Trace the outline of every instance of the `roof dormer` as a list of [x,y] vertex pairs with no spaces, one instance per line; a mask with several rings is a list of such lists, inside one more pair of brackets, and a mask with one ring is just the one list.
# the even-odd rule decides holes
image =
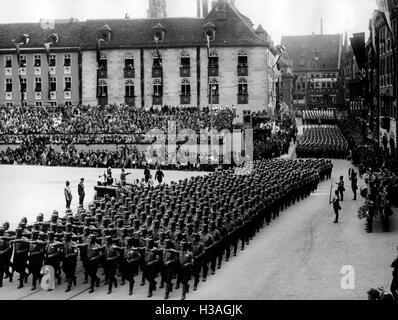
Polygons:
[[105,25],[101,27],[98,31],[99,33],[98,37],[99,39],[104,41],[105,42],[109,42],[111,39],[112,29],[108,26],[110,25],[105,24]]
[[153,40],[158,42],[162,42],[164,39],[166,30],[164,26],[160,23],[159,23],[152,28],[153,36]]
[[202,27],[204,31],[204,35],[206,39],[208,36],[210,41],[214,41],[216,37],[216,26],[210,21],[209,21]]

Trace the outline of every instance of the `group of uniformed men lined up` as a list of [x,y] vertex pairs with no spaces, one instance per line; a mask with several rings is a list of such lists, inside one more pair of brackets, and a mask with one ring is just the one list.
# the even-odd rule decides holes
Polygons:
[[296,149],[297,158],[328,158],[343,159],[347,157],[349,153],[348,143],[342,134],[339,128],[335,126],[314,126],[316,127],[304,128],[303,136],[300,140]]
[[84,268],[84,284],[90,279],[90,294],[101,282],[97,274],[99,267],[103,268],[109,294],[117,284],[116,274],[121,275],[121,284],[129,281],[129,295],[133,294],[135,278],[142,270],[141,285],[149,282],[148,297],[152,296],[157,284],[156,279],[160,272],[160,288],[166,287],[164,298],[168,298],[173,289],[173,281],[177,277],[176,290],[182,284],[182,300],[189,291],[189,281],[194,278],[193,289],[196,290],[201,277],[204,282],[210,269],[212,275],[222,266],[223,256],[227,262],[232,254],[237,255],[239,244],[242,251],[258,231],[278,216],[280,211],[308,196],[316,189],[319,182],[331,177],[332,165],[329,160],[313,160],[274,159],[257,161],[239,169],[222,171],[166,185],[129,191],[117,200],[108,196],[97,199],[88,205],[88,211],[81,208],[74,214],[68,209],[64,218],[53,212],[50,221],[45,222],[42,213],[37,217],[37,221],[28,227],[25,217],[15,231],[10,231],[7,222],[0,230],[0,286],[5,274],[11,282],[14,270],[19,274],[19,289],[32,273],[32,290],[36,290],[36,285],[41,276],[40,271],[43,265],[53,266],[59,286],[61,282],[61,264],[67,281],[67,293],[76,282],[76,267],[79,254]]

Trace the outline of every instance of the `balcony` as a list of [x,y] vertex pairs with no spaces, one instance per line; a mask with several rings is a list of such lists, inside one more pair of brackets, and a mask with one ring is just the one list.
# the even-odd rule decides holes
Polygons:
[[18,71],[18,75],[25,76],[26,76],[26,67],[19,67]]
[[250,97],[246,94],[247,95],[242,94],[238,94],[238,104],[248,104],[248,97]]
[[248,67],[246,66],[238,66],[237,69],[238,76],[248,76]]
[[191,100],[191,96],[189,95],[181,95],[180,98],[180,104],[183,105],[189,105]]
[[162,77],[162,68],[160,67],[153,67],[152,70],[152,77],[154,78],[158,78]]
[[41,100],[42,98],[42,93],[40,92],[36,92],[34,93],[35,99],[36,100]]
[[153,96],[153,103],[151,104],[156,105],[163,105],[163,97],[161,96]]
[[124,78],[135,78],[135,69],[126,69],[125,67],[124,72]]
[[105,97],[98,97],[98,104],[102,106],[108,105],[108,98],[107,96]]
[[125,104],[129,106],[135,106],[135,97],[133,96],[125,96]]
[[6,93],[5,97],[7,101],[10,100],[12,100],[12,92],[6,92]]
[[49,96],[50,100],[56,100],[56,91],[50,91],[50,95]]
[[381,128],[386,130],[389,131],[390,129],[390,117],[385,116],[381,116],[383,117],[380,117],[380,126]]
[[71,66],[64,66],[64,74],[71,74]]
[[98,79],[107,78],[107,69],[98,69],[97,72],[97,77]]
[[5,70],[5,76],[11,76],[12,74],[12,68],[10,67],[6,67]]
[[180,77],[190,77],[191,75],[190,71],[190,67],[180,67]]
[[56,67],[54,66],[50,66],[49,68],[49,72],[51,75],[55,75],[56,73]]
[[218,93],[217,95],[212,94],[214,95],[209,96],[209,104],[219,104],[219,97]]
[[209,66],[208,73],[209,76],[214,77],[219,76],[219,70],[218,66]]
[[71,93],[71,91],[64,91],[64,99],[66,100],[70,100],[72,98]]
[[41,67],[34,67],[34,75],[41,75]]

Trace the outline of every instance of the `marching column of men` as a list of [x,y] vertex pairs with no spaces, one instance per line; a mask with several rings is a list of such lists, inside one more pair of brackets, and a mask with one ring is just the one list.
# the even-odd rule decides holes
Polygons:
[[141,274],[141,285],[148,283],[148,298],[157,290],[157,282],[160,275],[160,289],[165,288],[164,298],[168,299],[173,290],[182,287],[181,299],[185,299],[190,289],[190,282],[193,278],[193,290],[197,290],[200,282],[206,282],[209,271],[213,275],[232,254],[236,256],[239,250],[244,250],[256,234],[288,207],[310,195],[317,188],[318,182],[331,176],[331,162],[323,160],[313,160],[273,159],[255,162],[238,170],[232,169],[151,188],[135,189],[117,199],[107,196],[97,199],[85,211],[81,206],[75,214],[68,208],[63,218],[55,210],[49,221],[44,221],[42,213],[37,217],[36,222],[29,226],[24,218],[15,231],[11,231],[7,222],[0,229],[0,287],[5,276],[11,280],[15,271],[20,274],[19,288],[23,287],[29,275],[32,274],[32,290],[36,289],[37,282],[41,280],[41,269],[43,265],[52,266],[57,283],[61,285],[61,270],[65,275],[67,286],[65,291],[69,292],[76,283],[76,269],[79,256],[84,270],[84,284],[90,281],[89,292],[100,286],[99,268],[103,269],[109,295],[118,284],[119,275],[122,284],[129,283],[128,293],[132,296],[136,277]]

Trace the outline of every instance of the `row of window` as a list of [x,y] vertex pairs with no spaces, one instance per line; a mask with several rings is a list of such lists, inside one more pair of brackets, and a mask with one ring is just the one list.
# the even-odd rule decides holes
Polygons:
[[[41,107],[43,106],[43,102],[41,101],[37,101],[33,104],[37,107]],[[48,104],[49,106],[56,107],[58,103],[55,101],[49,101]],[[65,101],[63,104],[66,106],[72,106],[72,101]],[[29,104],[25,101],[21,103],[23,107],[27,107],[28,105]],[[8,107],[12,107],[13,105],[13,103],[11,102],[7,102],[6,105]]]
[[[191,96],[191,84],[189,79],[185,78],[181,80],[180,92],[181,96]],[[98,84],[98,97],[108,97],[108,84],[106,79],[99,79]],[[219,96],[219,84],[217,79],[211,78],[209,84],[209,96]],[[238,85],[238,95],[242,95],[244,96],[248,95],[248,84],[246,78],[239,78]],[[154,79],[152,85],[153,83],[153,95],[157,97],[163,96],[163,87],[162,83],[160,79]],[[125,81],[125,97],[135,97],[134,81],[130,79]]]
[[388,87],[393,85],[393,75],[391,74],[388,74],[380,76],[380,86],[381,88]]
[[[191,59],[188,51],[184,50],[180,53],[180,68],[191,68]],[[248,67],[248,56],[246,51],[242,50],[238,52],[238,67]],[[218,54],[216,50],[212,50],[209,55],[209,67],[218,67]],[[133,56],[129,54],[125,57],[124,61],[125,69],[129,70],[133,70],[135,67],[134,60]],[[108,59],[105,53],[101,53],[99,62],[99,66],[98,66],[100,70],[107,70]],[[152,56],[153,60],[152,64],[153,68],[160,68],[162,64],[162,58],[155,52]]]
[[393,69],[393,56],[388,56],[388,57],[381,59],[380,60],[380,74],[382,75],[390,73],[392,73]]
[[[33,56],[33,66],[36,67],[41,67],[42,65],[42,56],[41,54],[37,54]],[[4,57],[5,61],[5,68],[12,68],[13,66],[13,61],[12,56],[9,55]],[[63,65],[63,66],[68,67],[72,66],[71,65],[71,54],[64,54]],[[54,54],[50,54],[49,61],[49,67],[55,67],[57,64],[57,56]],[[20,60],[19,67],[27,67],[27,56],[25,55],[20,55]]]
[[[38,77],[35,78],[34,87],[34,92],[41,92],[42,90],[42,78]],[[64,91],[71,91],[72,87],[72,78],[70,77],[65,77],[64,80]],[[13,90],[13,83],[12,78],[6,78],[5,81],[5,92],[12,92]],[[49,81],[50,90],[48,91],[56,91],[57,89],[57,81],[56,77],[50,77],[50,83]],[[21,78],[20,83],[20,91],[23,92],[27,92],[27,78]]]
[[295,85],[295,89],[298,90],[304,90],[308,89],[308,86],[311,89],[334,89],[337,87],[336,82],[328,81],[326,82],[310,82],[309,86],[304,83],[296,83]]

